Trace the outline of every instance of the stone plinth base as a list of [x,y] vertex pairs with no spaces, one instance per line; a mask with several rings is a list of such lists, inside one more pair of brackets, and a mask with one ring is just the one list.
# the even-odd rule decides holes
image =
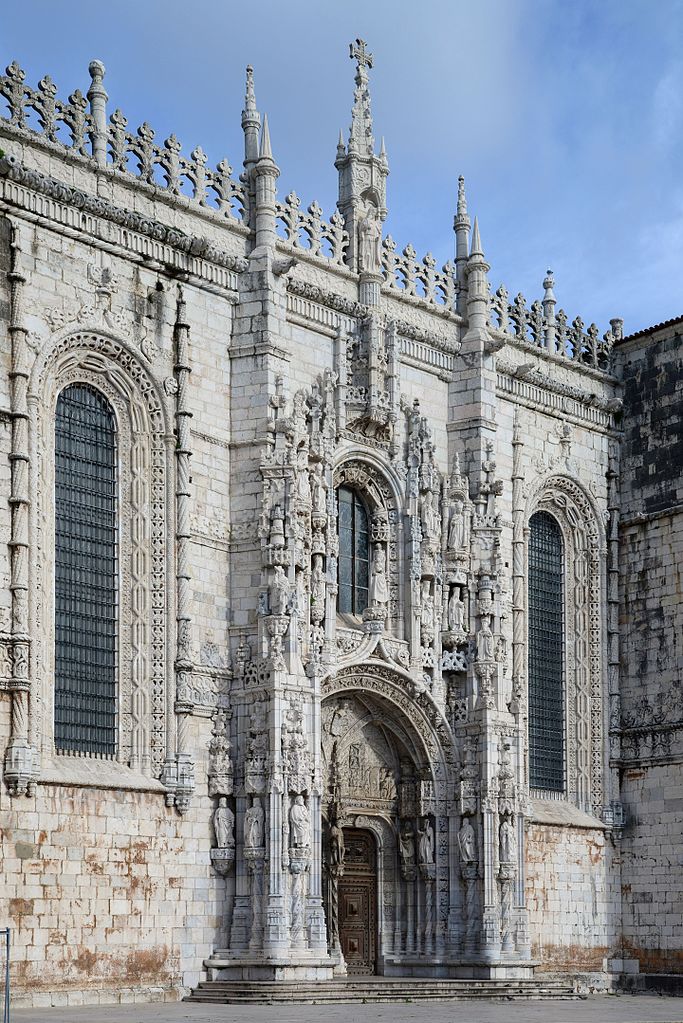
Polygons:
[[320,981],[331,980],[334,974],[334,964],[328,957],[307,959],[293,963],[289,960],[234,956],[229,953],[217,952],[204,963],[209,981]]
[[527,960],[511,962],[486,963],[467,961],[455,962],[451,961],[426,963],[422,960],[401,959],[401,960],[385,960],[382,967],[382,975],[388,977],[407,977],[430,978],[488,980],[533,980],[535,963]]

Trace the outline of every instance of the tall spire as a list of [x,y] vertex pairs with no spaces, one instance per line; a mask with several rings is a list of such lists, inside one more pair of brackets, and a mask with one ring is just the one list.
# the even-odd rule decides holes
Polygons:
[[264,115],[259,152],[259,160],[266,159],[272,160],[273,158],[270,138],[267,113]]
[[478,219],[475,215],[471,241],[470,256],[480,256],[483,258],[484,255],[481,242],[478,223]]
[[350,58],[356,60],[357,66],[355,80],[354,104],[352,114],[352,120],[349,136],[349,152],[354,151],[359,155],[370,156],[374,154],[374,140],[372,134],[372,118],[369,88],[368,69],[373,67],[373,55],[368,52],[366,42],[361,39],[356,39],[355,43],[350,44]]
[[260,116],[256,106],[254,87],[253,67],[249,65],[246,69],[246,80],[245,103],[241,123],[245,138],[245,154],[244,163],[247,170],[258,159],[258,144],[260,125]]
[[361,267],[360,233],[381,235],[373,225],[381,225],[386,217],[386,180],[389,170],[384,141],[379,155],[375,155],[369,85],[368,70],[373,67],[373,57],[363,39],[356,39],[349,47],[350,58],[356,62],[354,99],[348,145],[344,145],[343,136],[338,142],[335,163],[339,176],[339,196],[337,205],[344,219],[349,238],[346,260],[350,268],[357,272],[363,271],[376,277],[380,270],[376,256],[370,258],[370,248],[366,250],[365,266]]
[[464,316],[466,312],[467,290],[467,282],[466,267],[469,254],[469,242],[470,220],[467,209],[464,178],[461,174],[458,180],[458,186],[457,207],[453,225],[456,237],[456,277],[458,285],[457,310],[460,315]]

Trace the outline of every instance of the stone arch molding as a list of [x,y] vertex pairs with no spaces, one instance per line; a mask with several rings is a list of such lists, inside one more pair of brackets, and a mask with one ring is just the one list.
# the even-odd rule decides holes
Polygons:
[[413,736],[415,750],[419,752],[417,767],[425,780],[433,783],[435,800],[441,805],[440,812],[444,812],[448,789],[455,776],[456,755],[453,737],[449,725],[427,692],[416,692],[413,680],[409,674],[396,667],[390,667],[381,662],[367,661],[360,664],[345,666],[322,680],[321,695],[323,700],[355,691],[378,698],[388,703],[400,719],[405,730]]
[[[553,474],[540,481],[527,500],[525,523],[538,511],[547,511],[557,521],[563,535],[565,563],[566,679],[566,746],[567,795],[570,801],[587,811],[600,815],[604,804],[604,680],[605,675],[601,637],[602,633],[605,568],[605,542],[603,522],[594,501],[579,482],[566,476]],[[526,541],[525,607],[528,611],[528,539]]]
[[166,543],[172,518],[167,485],[172,473],[171,435],[162,393],[128,342],[99,328],[58,331],[37,356],[29,379],[28,400],[33,504],[30,531],[31,563],[30,612],[32,699],[31,731],[33,744],[48,760],[54,753],[53,728],[54,630],[53,578],[54,526],[54,426],[57,397],[64,387],[81,381],[96,387],[109,401],[116,417],[119,476],[119,557],[120,561],[118,761],[142,773],[159,777],[167,754],[167,679],[172,676],[168,633],[172,619],[168,615],[169,550]]

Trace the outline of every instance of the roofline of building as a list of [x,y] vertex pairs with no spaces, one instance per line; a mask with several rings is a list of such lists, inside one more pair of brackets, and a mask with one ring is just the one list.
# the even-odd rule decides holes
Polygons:
[[672,318],[654,325],[640,330],[625,336],[618,341],[616,345],[622,345],[629,341],[650,335],[660,330],[674,326],[683,325],[683,315]]

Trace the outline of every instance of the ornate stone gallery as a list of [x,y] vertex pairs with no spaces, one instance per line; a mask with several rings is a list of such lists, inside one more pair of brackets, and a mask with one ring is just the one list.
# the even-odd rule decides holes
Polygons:
[[[367,45],[357,39],[351,128],[336,145],[339,199],[333,215],[276,191],[279,173],[249,67],[242,119],[245,159],[240,174],[144,124],[136,130],[108,100],[101,63],[90,63],[90,88],[62,100],[48,75],[33,88],[16,62],[0,78],[0,261],[2,506],[0,510],[0,720],[4,769],[0,814],[16,989],[25,1000],[103,1000],[127,991],[176,997],[204,980],[327,980],[346,974],[522,980],[557,970],[607,987],[635,968],[671,970],[677,959],[671,929],[641,928],[628,900],[643,889],[639,800],[681,761],[679,707],[672,697],[677,601],[662,598],[634,683],[621,657],[655,601],[636,614],[632,583],[677,529],[677,502],[654,455],[642,473],[635,437],[646,410],[674,394],[675,326],[625,339],[618,318],[604,334],[557,308],[551,271],[533,303],[491,284],[477,220],[470,222],[463,179],[454,182],[456,255],[443,266],[386,236],[388,155],[373,139]],[[674,561],[660,560],[651,584],[667,594]],[[651,855],[656,863],[666,837],[650,821]],[[634,367],[659,359],[649,375]]]

